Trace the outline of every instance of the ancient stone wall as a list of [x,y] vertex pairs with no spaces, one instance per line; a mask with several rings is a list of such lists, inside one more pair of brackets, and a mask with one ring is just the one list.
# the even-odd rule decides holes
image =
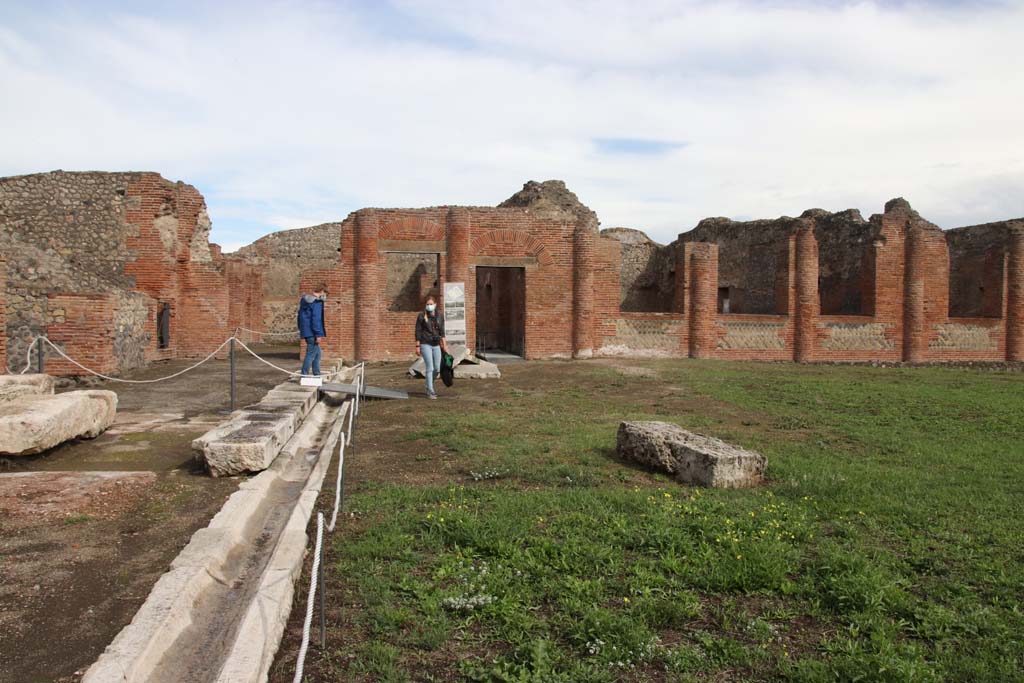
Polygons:
[[0,374],[3,374],[7,367],[6,352],[7,343],[6,326],[6,287],[7,267],[6,260],[0,256]]
[[675,270],[673,247],[662,245],[650,239],[641,231],[625,228],[612,228],[601,231],[601,236],[618,240],[622,245],[619,269],[621,294],[620,307],[622,311],[639,312],[671,312],[674,290]]
[[[211,226],[202,194],[188,184],[171,182],[154,173],[55,172],[0,179],[0,249],[8,258],[6,287],[7,311],[4,335],[9,357],[24,357],[35,336],[46,334],[69,353],[93,361],[98,372],[122,372],[159,359],[205,355],[229,335],[233,321],[253,324],[253,311],[259,311],[242,280],[259,278],[254,268],[231,280],[225,273],[229,262],[207,241]],[[170,343],[163,349],[157,343],[157,312],[165,304],[171,310]],[[83,374],[65,361],[54,361],[53,372]],[[237,292],[245,303],[233,317],[228,303]]]
[[[775,219],[737,222],[727,218],[710,218],[702,220],[693,230],[679,235],[678,242],[709,242],[719,245],[718,311],[726,313],[724,303],[728,299],[728,313],[776,314],[785,310],[778,283],[786,268],[786,242],[800,219],[785,217]],[[877,232],[877,226],[863,219],[858,211],[851,209],[834,214],[817,208],[803,212],[800,218],[814,218],[819,252],[819,290],[822,314],[856,314],[864,312],[864,303],[861,296],[866,277],[865,264],[873,237]]]
[[984,224],[953,229],[946,232],[946,237],[949,248],[949,316],[954,317],[998,317],[1002,316],[1003,300],[1004,260],[1007,249],[1010,228],[1017,224],[1024,225],[1024,221],[1017,220]]
[[329,270],[338,266],[340,258],[342,222],[332,222],[309,227],[276,232],[265,236],[231,254],[259,268],[263,279],[259,330],[268,333],[266,339],[279,342],[297,338],[296,323],[296,309],[299,296],[303,293],[300,283],[305,272]]

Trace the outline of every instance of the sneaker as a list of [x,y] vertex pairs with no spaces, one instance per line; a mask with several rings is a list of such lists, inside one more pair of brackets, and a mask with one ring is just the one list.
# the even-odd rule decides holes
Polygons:
[[428,394],[428,399],[437,399],[438,397],[436,393],[430,393],[432,394]]

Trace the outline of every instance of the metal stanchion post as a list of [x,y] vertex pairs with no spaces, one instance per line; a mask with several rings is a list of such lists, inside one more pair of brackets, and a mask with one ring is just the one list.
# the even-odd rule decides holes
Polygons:
[[38,345],[37,354],[37,369],[39,374],[44,374],[45,362],[44,354],[45,348],[45,343],[42,337],[39,337],[37,341]]
[[235,338],[231,337],[229,345],[230,373],[230,411],[234,412],[236,403],[235,380]]

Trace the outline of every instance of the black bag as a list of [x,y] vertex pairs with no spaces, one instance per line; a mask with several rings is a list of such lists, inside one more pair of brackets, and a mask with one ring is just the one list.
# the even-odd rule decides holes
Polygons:
[[443,353],[441,362],[440,375],[442,380],[446,387],[451,387],[454,382],[454,359],[452,355],[448,353]]

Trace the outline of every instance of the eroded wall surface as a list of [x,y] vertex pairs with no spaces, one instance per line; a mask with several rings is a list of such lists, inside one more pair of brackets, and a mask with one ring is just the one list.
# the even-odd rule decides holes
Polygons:
[[[24,359],[33,339],[43,334],[70,355],[98,372],[122,372],[161,359],[206,355],[228,336],[234,326],[249,323],[253,306],[230,309],[230,301],[249,299],[249,287],[260,278],[259,270],[238,262],[230,279],[227,274],[228,263],[208,241],[210,225],[203,196],[192,186],[167,180],[155,173],[55,172],[0,179],[0,248],[7,259],[5,343],[10,370],[12,357]],[[157,339],[157,313],[162,303],[171,310],[170,343],[162,348]],[[81,370],[55,357],[47,359],[47,371],[57,374],[82,374]]]

